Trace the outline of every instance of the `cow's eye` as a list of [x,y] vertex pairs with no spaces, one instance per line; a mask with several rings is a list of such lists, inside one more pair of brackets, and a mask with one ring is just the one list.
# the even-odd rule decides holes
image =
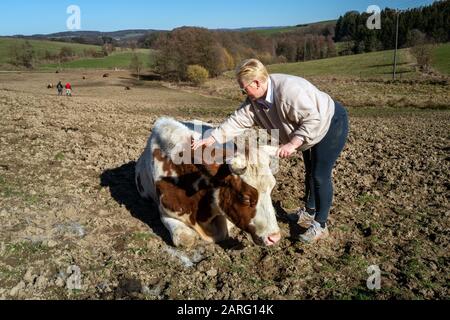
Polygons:
[[239,194],[239,201],[243,204],[249,206],[250,206],[251,202],[250,196],[241,194]]

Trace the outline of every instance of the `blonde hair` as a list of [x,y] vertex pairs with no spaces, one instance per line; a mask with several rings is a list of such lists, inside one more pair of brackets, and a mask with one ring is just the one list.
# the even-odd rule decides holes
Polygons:
[[237,80],[245,83],[250,82],[256,80],[260,81],[264,83],[268,81],[269,76],[268,72],[266,68],[259,60],[255,59],[249,59],[242,62],[240,66],[236,70],[236,74]]

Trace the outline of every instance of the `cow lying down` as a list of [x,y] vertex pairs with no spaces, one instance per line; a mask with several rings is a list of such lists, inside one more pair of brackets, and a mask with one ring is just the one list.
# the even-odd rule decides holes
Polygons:
[[[235,226],[249,234],[256,245],[271,246],[278,242],[281,237],[274,208],[271,199],[271,193],[276,182],[270,168],[270,157],[275,155],[276,147],[265,146],[256,161],[249,161],[249,154],[257,150],[249,150],[240,154],[235,154],[225,162],[221,161],[205,161],[200,149],[195,152],[190,149],[192,139],[199,139],[205,131],[211,129],[210,125],[199,122],[179,122],[170,118],[161,118],[155,124],[145,150],[136,164],[136,184],[141,197],[154,200],[158,206],[162,222],[169,231],[175,246],[192,247],[199,236],[209,242],[220,242],[227,238],[231,227]],[[202,132],[195,132],[194,123],[202,125]],[[181,157],[188,160],[179,161]],[[200,150],[200,159],[197,155]]]

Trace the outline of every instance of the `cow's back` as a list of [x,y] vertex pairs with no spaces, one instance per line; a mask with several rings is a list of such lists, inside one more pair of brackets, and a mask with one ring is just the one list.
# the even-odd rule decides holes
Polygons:
[[171,176],[173,173],[166,171],[158,159],[158,155],[168,157],[173,153],[176,146],[182,146],[183,142],[189,144],[192,138],[197,139],[201,138],[205,132],[213,128],[211,125],[199,121],[191,122],[179,122],[171,118],[162,118],[156,121],[151,134],[149,138],[145,149],[137,163],[135,173],[136,185],[141,197],[148,199],[152,199],[156,202],[158,202],[155,183],[165,177]]

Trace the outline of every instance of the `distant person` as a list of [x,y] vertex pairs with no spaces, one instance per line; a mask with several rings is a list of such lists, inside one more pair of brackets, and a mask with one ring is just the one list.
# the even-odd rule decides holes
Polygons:
[[194,150],[202,146],[210,147],[215,143],[225,143],[227,139],[231,139],[243,133],[245,129],[257,125],[267,130],[278,129],[280,141],[283,145],[277,150],[277,156],[287,158],[295,154],[298,150],[302,151],[305,165],[305,207],[297,212],[296,217],[299,225],[308,230],[300,236],[301,240],[307,243],[312,243],[329,236],[327,222],[333,198],[332,170],[345,145],[349,130],[349,126],[347,113],[343,106],[303,78],[282,74],[275,74],[269,75],[264,65],[256,59],[250,59],[245,61],[237,70],[236,74],[238,82],[242,92],[247,98],[240,108],[212,133],[211,137],[193,142],[192,146]]
[[63,92],[64,86],[63,86],[61,81],[59,81],[56,87],[58,92],[58,96],[62,96],[63,94]]
[[72,96],[72,87],[70,83],[68,83],[70,82],[66,83],[65,90],[66,88],[66,96]]

